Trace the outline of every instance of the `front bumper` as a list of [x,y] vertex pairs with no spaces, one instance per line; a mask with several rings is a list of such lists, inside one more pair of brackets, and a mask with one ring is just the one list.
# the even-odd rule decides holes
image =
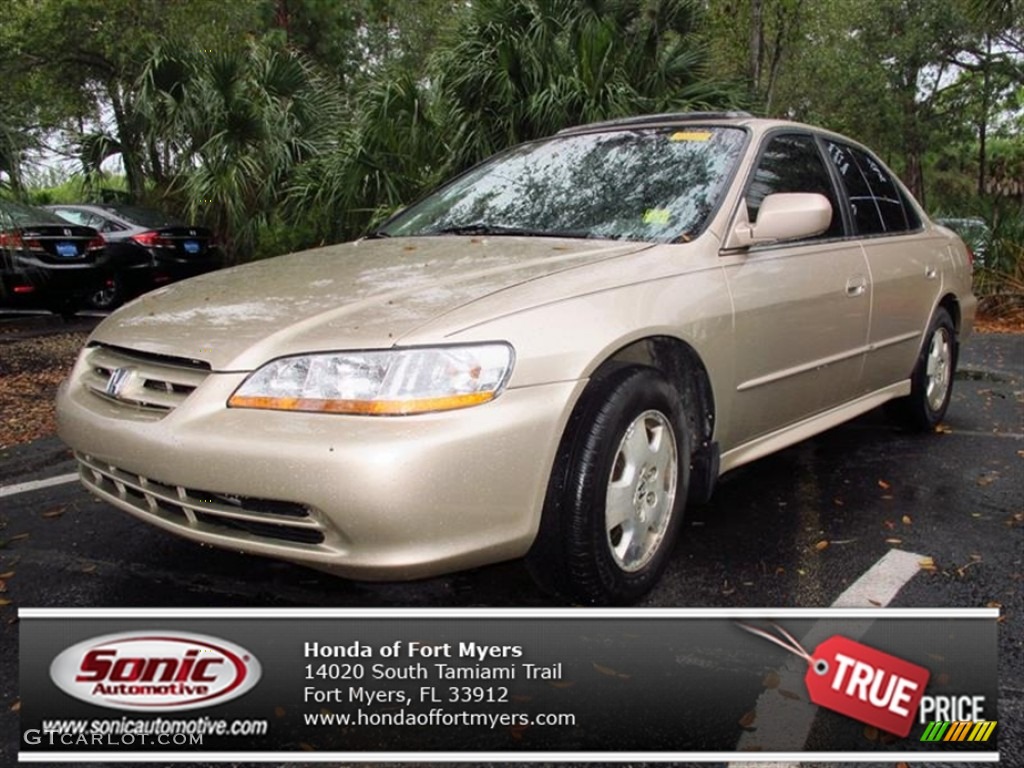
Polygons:
[[535,537],[554,456],[571,407],[585,382],[568,382],[508,390],[491,403],[463,410],[407,417],[371,417],[231,409],[224,404],[246,374],[212,374],[174,410],[162,415],[102,397],[82,385],[83,359],[58,394],[59,435],[78,453],[84,483],[95,495],[155,525],[200,542],[300,563],[348,577],[371,579],[411,579],[523,556]]

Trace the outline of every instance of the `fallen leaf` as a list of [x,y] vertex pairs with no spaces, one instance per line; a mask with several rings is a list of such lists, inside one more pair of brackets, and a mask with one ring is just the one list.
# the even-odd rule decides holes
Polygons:
[[67,505],[63,505],[42,513],[42,518],[57,518],[63,515],[67,508]]
[[21,706],[21,702],[19,698],[10,707],[10,711],[15,713],[20,712]]
[[1003,608],[1002,603],[995,601],[987,602],[985,607],[992,608]]
[[878,740],[879,736],[879,733],[878,729],[872,726],[868,726],[864,728],[863,733],[866,739],[873,742]]
[[886,494],[879,497],[883,500],[890,500],[894,499],[894,496],[890,494]]
[[286,713],[285,707],[277,706],[274,709],[274,713],[275,717],[280,718],[285,717]]
[[881,607],[882,603],[879,601],[873,600],[875,599],[868,598],[868,601],[873,605],[877,607]]
[[884,490],[887,490],[891,488],[891,484],[883,480],[879,479],[877,482],[878,486]]
[[30,533],[21,533],[23,534],[18,534],[11,537],[7,540],[10,542],[21,540],[29,538]]
[[90,563],[82,566],[81,572],[86,573],[91,573],[96,571],[97,565]]
[[889,544],[896,545],[902,544],[902,539],[896,538],[888,538],[884,541]]
[[940,424],[935,427],[934,432],[941,434],[948,434],[952,433],[952,429],[944,424]]
[[11,600],[3,598],[0,598],[0,607],[9,605],[13,602]]
[[741,727],[746,729],[753,725],[756,719],[756,710],[750,710],[739,719],[738,723]]
[[776,688],[780,685],[781,679],[777,672],[771,671],[766,674],[762,680],[762,684],[765,688],[770,689]]
[[623,679],[630,679],[632,675],[625,674],[604,666],[592,662],[592,665],[595,671],[607,676],[616,677]]
[[6,582],[5,580],[0,579],[0,593],[5,592],[7,591],[7,587]]
[[926,557],[919,560],[919,565],[921,569],[929,571],[936,571],[937,567],[932,557]]
[[912,518],[908,515],[903,515],[901,519],[902,523],[905,525],[911,525],[912,523]]
[[896,768],[909,768],[909,764],[905,762],[901,762],[896,764]]
[[842,500],[838,498],[834,498],[833,500],[833,504],[837,506],[844,506],[844,502]]
[[801,700],[801,697],[797,694],[793,692],[784,689],[780,689],[779,694],[788,699],[793,700]]
[[829,547],[829,541],[825,540],[819,540],[815,545],[815,549],[818,551],[822,551]]
[[305,742],[300,742],[298,747],[304,751],[315,751],[315,748],[311,745]]
[[15,571],[11,570],[0,574],[0,579],[7,580],[15,576]]
[[992,483],[999,478],[999,472],[993,471],[978,477],[976,481],[977,485],[982,486],[986,486]]
[[896,522],[889,520],[885,520],[882,525],[888,530],[894,530],[896,526]]

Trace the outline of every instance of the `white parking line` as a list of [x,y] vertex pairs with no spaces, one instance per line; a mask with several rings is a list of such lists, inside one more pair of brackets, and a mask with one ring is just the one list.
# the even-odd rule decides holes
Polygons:
[[[803,658],[792,657],[779,672],[780,682],[777,687],[765,690],[759,697],[754,708],[756,731],[747,731],[741,737],[735,749],[740,752],[756,751],[773,752],[792,751],[794,744],[805,744],[818,708],[805,699],[805,679],[808,664]],[[884,607],[892,601],[903,586],[919,571],[923,556],[897,549],[891,549],[838,597],[831,608]],[[801,639],[801,645],[811,651],[821,642],[836,633],[836,621],[824,620],[816,623]],[[857,641],[867,631],[867,625],[859,623],[844,629],[843,635]],[[789,768],[798,764],[774,764],[774,768]],[[730,768],[744,766],[744,763],[730,763]]]
[[79,478],[79,474],[75,472],[40,480],[31,481],[5,486],[0,486],[0,498],[28,492],[43,488],[74,482]]

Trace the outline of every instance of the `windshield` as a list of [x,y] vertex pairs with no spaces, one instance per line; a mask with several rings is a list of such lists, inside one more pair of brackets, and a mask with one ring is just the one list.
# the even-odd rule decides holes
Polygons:
[[519,146],[484,163],[396,216],[378,232],[391,236],[442,234],[508,234],[564,236],[671,242],[692,240],[705,227],[730,176],[745,140],[744,130],[721,127],[690,127],[669,129],[624,130],[567,136]]

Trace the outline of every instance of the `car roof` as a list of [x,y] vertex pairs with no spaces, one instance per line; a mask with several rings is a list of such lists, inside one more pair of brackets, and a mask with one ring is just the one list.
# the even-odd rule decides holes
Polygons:
[[592,132],[625,129],[658,128],[694,124],[732,126],[755,129],[759,132],[767,131],[777,128],[788,128],[800,131],[809,131],[841,140],[863,148],[861,144],[845,136],[821,127],[789,120],[758,117],[746,111],[693,111],[691,112],[668,113],[634,116],[602,121],[565,128],[554,135],[563,136]]

